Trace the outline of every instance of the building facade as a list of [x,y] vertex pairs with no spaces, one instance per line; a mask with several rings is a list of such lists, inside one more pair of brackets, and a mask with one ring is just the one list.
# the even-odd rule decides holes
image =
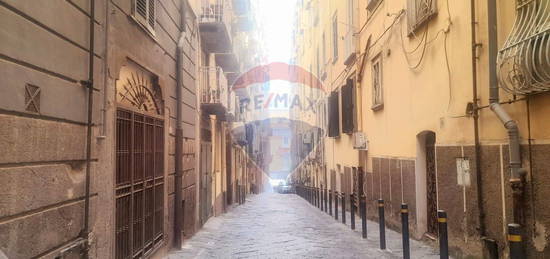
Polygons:
[[[71,1],[56,0],[42,3],[34,1],[0,1],[1,22],[0,63],[3,82],[0,86],[0,182],[0,253],[10,258],[76,258],[87,255],[93,258],[138,258],[161,257],[171,249],[180,249],[183,240],[193,235],[212,214],[202,214],[212,211],[217,215],[227,210],[229,205],[250,192],[250,182],[246,175],[253,167],[248,156],[230,134],[232,123],[240,120],[237,100],[228,87],[241,71],[242,65],[234,49],[244,43],[237,36],[253,43],[254,37],[245,30],[232,29],[250,18],[250,1],[148,0],[121,1],[117,0]],[[225,28],[223,37],[211,31],[215,28]],[[221,112],[216,110],[216,102],[223,102]]]
[[[367,200],[369,218],[377,220],[375,207],[378,199],[384,199],[387,226],[400,230],[400,203],[409,204],[411,233],[416,239],[437,240],[437,210],[445,210],[448,215],[450,246],[456,256],[486,258],[506,257],[508,252],[508,224],[515,223],[520,225],[528,258],[548,258],[548,228],[550,224],[544,199],[550,180],[545,166],[548,154],[549,125],[545,115],[549,109],[547,92],[550,79],[545,71],[550,68],[547,59],[549,46],[547,41],[549,21],[544,12],[548,5],[547,1],[469,1],[413,0],[327,1],[305,0],[298,3],[295,37],[295,63],[315,74],[324,86],[326,98],[319,102],[320,115],[316,123],[323,133],[319,141],[322,148],[321,159],[304,158],[291,177],[306,184],[344,193],[363,193]],[[298,135],[307,133],[298,129]]]

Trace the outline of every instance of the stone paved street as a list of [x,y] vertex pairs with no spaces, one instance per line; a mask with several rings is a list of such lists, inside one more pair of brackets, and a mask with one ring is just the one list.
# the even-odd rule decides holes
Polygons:
[[[369,237],[365,240],[361,238],[360,220],[356,220],[358,228],[354,231],[329,215],[312,206],[297,195],[290,194],[264,193],[256,196],[249,197],[244,205],[235,207],[227,213],[221,216],[212,218],[205,224],[201,231],[185,242],[182,250],[171,254],[169,258],[401,258],[401,237],[399,233],[387,230],[387,243],[388,249],[384,251],[378,249],[378,227],[376,223],[368,221]],[[429,247],[411,239],[411,258],[439,258],[438,253]]]

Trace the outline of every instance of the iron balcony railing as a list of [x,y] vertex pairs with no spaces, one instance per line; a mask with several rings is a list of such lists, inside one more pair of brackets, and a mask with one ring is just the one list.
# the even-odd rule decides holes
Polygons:
[[220,67],[200,67],[200,77],[201,99],[201,104],[221,104],[224,108],[228,108],[228,83],[223,71]]
[[202,0],[201,8],[202,12],[199,18],[199,23],[222,23],[227,27],[227,31],[231,32],[231,11],[232,7],[231,4],[231,0]]

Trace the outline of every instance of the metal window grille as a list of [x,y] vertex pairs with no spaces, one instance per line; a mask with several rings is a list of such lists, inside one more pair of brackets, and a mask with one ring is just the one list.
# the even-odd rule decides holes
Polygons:
[[437,14],[437,9],[436,0],[407,0],[407,13],[408,29],[409,33],[412,33],[419,28],[432,17]]
[[164,125],[163,120],[126,110],[119,109],[117,113],[116,136],[116,185],[115,189],[116,195],[116,258],[138,258],[146,256],[163,240],[164,176],[163,172],[164,168],[163,160],[164,154]]
[[508,38],[503,47],[499,52],[497,63],[498,63],[498,71],[501,87],[511,93],[524,95],[533,94],[550,91],[550,1],[544,0],[517,0],[516,5],[516,20]]
[[373,107],[378,106],[383,104],[383,96],[382,75],[382,66],[381,57],[379,56],[373,60],[372,69],[372,83],[373,97],[372,104],[373,102]]

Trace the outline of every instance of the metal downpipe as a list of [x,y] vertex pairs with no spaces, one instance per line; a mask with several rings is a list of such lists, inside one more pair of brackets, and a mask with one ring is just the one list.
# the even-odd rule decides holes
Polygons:
[[89,229],[90,207],[90,185],[91,163],[92,128],[93,126],[93,101],[94,81],[93,83],[94,75],[94,46],[95,36],[94,32],[95,14],[95,0],[90,0],[90,4],[89,43],[89,52],[88,75],[88,81],[81,81],[81,84],[85,85],[88,89],[87,125],[86,154],[85,186],[85,202],[84,223],[84,227],[81,233],[81,237],[85,240],[84,258],[88,258],[89,252]]
[[478,95],[477,70],[477,48],[478,46],[476,34],[476,28],[477,24],[476,19],[476,15],[475,0],[470,0],[471,14],[471,26],[472,68],[472,98],[473,108],[474,130],[475,166],[477,193],[477,205],[479,213],[479,233],[482,238],[486,236],[485,215],[483,207],[483,190],[481,169],[481,154],[479,136],[479,126]]
[[175,160],[175,199],[174,232],[174,248],[180,250],[182,244],[183,216],[182,181],[183,174],[182,167],[183,132],[182,125],[182,86],[183,53],[183,44],[185,40],[186,23],[185,22],[185,12],[186,4],[185,0],[181,0],[180,17],[181,19],[180,24],[181,28],[180,35],[177,46],[176,65],[176,113]]
[[507,129],[509,141],[509,152],[510,160],[509,164],[510,168],[510,184],[513,191],[514,200],[513,207],[513,213],[514,215],[513,222],[522,224],[522,215],[519,201],[523,198],[523,176],[525,172],[521,165],[519,137],[519,129],[516,121],[514,121],[499,103],[499,90],[497,78],[496,63],[498,50],[497,41],[497,25],[496,0],[488,0],[488,28],[489,50],[489,91],[490,95],[489,100],[490,104],[490,108],[501,121],[506,129]]

